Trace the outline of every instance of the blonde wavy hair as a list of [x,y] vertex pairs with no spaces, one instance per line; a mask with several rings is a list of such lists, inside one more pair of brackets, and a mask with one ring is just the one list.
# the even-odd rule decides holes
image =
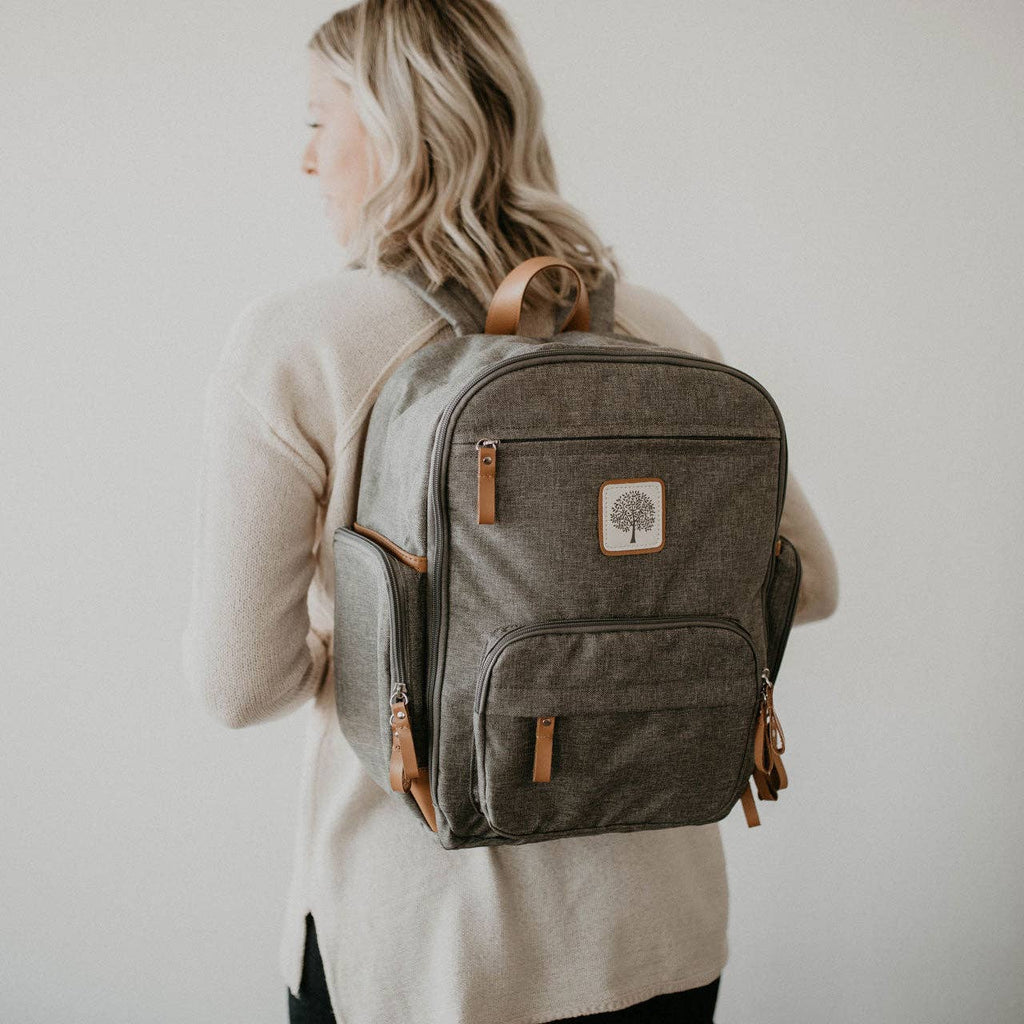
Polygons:
[[[622,273],[611,248],[603,245],[582,214],[559,195],[557,177],[542,123],[543,100],[518,39],[502,11],[490,0],[363,0],[334,14],[317,28],[307,44],[351,91],[354,104],[370,138],[375,170],[385,168],[377,186],[366,198],[349,242],[350,265],[384,271],[418,261],[434,285],[452,276],[474,293],[486,309],[499,282],[520,262],[535,255],[554,255],[575,267],[589,291],[608,271],[617,281]],[[526,305],[565,301],[574,291],[574,277],[566,272],[538,275],[528,292]]]

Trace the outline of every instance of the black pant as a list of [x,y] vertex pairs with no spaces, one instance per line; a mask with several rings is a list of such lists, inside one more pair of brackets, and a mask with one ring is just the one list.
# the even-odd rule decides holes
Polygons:
[[[706,985],[680,992],[662,994],[618,1010],[560,1019],[550,1024],[589,1022],[593,1024],[714,1024],[713,1017],[720,977]],[[297,999],[288,989],[289,1024],[336,1024],[328,996],[323,965],[317,942],[314,922],[311,914],[306,915],[306,947],[299,993]]]

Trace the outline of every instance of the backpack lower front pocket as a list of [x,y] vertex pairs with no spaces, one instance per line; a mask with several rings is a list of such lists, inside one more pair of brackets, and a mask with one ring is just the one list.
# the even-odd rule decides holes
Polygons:
[[479,670],[474,708],[474,770],[480,809],[496,833],[511,836],[700,824],[722,819],[738,798],[752,768],[752,740],[760,692],[758,657],[749,633],[732,619],[689,616],[666,618],[556,620],[506,628],[491,635]]

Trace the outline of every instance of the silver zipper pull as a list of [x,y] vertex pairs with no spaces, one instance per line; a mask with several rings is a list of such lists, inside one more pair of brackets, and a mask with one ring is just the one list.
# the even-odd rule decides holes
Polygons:
[[395,791],[409,791],[412,781],[419,778],[418,760],[414,745],[411,723],[408,710],[408,701],[405,684],[399,683],[391,694],[391,712],[389,720],[392,734],[392,746],[389,773],[391,788]]

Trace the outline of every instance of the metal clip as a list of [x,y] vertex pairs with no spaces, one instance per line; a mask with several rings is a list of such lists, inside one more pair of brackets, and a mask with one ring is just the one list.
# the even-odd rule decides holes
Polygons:
[[[406,691],[406,685],[403,683],[398,685],[392,693],[390,699],[391,705],[399,703],[408,706],[408,699]],[[395,716],[393,711],[389,717],[389,725],[393,726],[395,721]]]

